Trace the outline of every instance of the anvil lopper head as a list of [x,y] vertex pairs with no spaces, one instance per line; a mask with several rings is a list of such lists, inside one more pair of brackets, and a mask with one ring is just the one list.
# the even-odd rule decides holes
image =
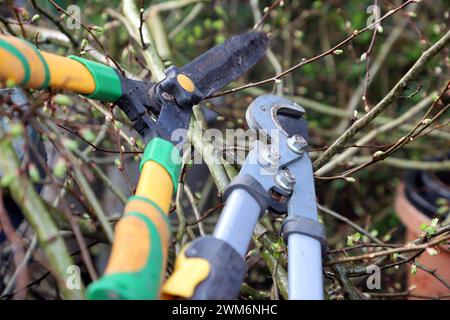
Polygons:
[[[225,86],[245,73],[263,57],[269,43],[267,35],[261,32],[248,32],[233,37],[207,51],[186,65],[180,68],[170,67],[166,72],[166,78],[156,84],[136,81],[121,77],[123,95],[116,103],[134,123],[135,128],[146,141],[157,135],[171,142],[171,133],[178,129],[187,129],[190,121],[192,106],[198,103]],[[156,121],[149,115],[148,110],[156,117]],[[175,145],[179,141],[172,141]]]
[[262,134],[267,136],[266,144],[258,140],[251,153],[253,157],[257,159],[258,165],[243,166],[240,173],[245,173],[258,178],[258,181],[271,196],[269,207],[272,212],[281,213],[286,213],[288,204],[292,191],[281,187],[276,181],[276,176],[283,170],[288,169],[292,171],[296,169],[307,151],[308,143],[308,125],[303,116],[305,111],[302,107],[293,102],[278,96],[272,95],[264,95],[256,98],[249,106],[246,113],[246,118],[248,126]]
[[[246,112],[246,120],[249,127],[255,130],[259,130],[268,135],[268,142],[277,144],[281,158],[280,161],[280,167],[282,167],[296,157],[295,152],[283,152],[289,150],[287,140],[292,137],[296,136],[303,140],[303,144],[307,147],[308,137],[308,124],[303,116],[305,112],[304,108],[291,101],[275,95],[264,95],[257,98],[251,103]],[[275,132],[277,136],[272,136]]]

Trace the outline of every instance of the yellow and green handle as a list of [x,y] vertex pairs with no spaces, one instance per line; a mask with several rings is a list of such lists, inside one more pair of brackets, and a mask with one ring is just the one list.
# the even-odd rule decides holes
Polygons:
[[114,68],[76,56],[64,57],[38,50],[35,45],[21,38],[0,35],[0,82],[9,83],[19,86],[36,89],[52,88],[68,90],[88,96],[90,98],[107,102],[116,102],[122,95],[121,80]]
[[141,163],[141,173],[135,195],[130,198],[125,208],[124,217],[117,223],[115,231],[115,239],[110,258],[104,275],[88,287],[88,299],[126,299],[139,300],[158,299],[160,295],[160,288],[166,267],[168,247],[171,233],[169,220],[167,216],[172,196],[175,191],[180,172],[181,164],[177,149],[169,142],[160,138],[155,138],[150,141],[145,150]]
[[[88,299],[157,299],[160,295],[160,288],[167,259],[167,252],[171,233],[169,220],[167,216],[173,194],[176,190],[181,166],[181,161],[178,150],[169,141],[159,138],[153,138],[147,145],[140,165],[141,173],[135,195],[130,198],[124,210],[124,216],[116,226],[114,243],[110,259],[103,276],[88,287]],[[38,50],[33,44],[20,38],[0,35],[0,82],[36,89],[51,88],[69,90],[105,102],[116,102],[122,95],[122,87],[121,80],[114,68],[75,56],[63,57]]]

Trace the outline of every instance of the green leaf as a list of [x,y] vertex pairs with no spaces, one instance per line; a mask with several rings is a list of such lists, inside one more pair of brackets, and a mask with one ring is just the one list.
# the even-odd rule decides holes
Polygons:
[[436,228],[432,227],[433,226],[428,226],[426,232],[428,235],[432,235],[436,234]]
[[18,138],[23,135],[24,129],[22,124],[17,122],[14,122],[9,125],[10,130],[9,131],[13,138]]
[[62,140],[64,147],[65,147],[70,150],[76,150],[78,146],[78,142],[72,139],[66,138]]
[[347,245],[349,246],[353,246],[354,244],[352,236],[347,236]]
[[358,232],[355,233],[351,235],[347,236],[347,245],[352,246],[356,243],[360,241],[362,237],[362,235]]
[[208,18],[206,18],[203,22],[203,23],[205,27],[205,28],[210,29],[212,28],[212,20]]
[[429,226],[425,223],[422,223],[420,227],[421,231],[426,231],[424,232],[428,235],[433,235],[436,233],[436,229],[438,228],[439,219],[437,218],[433,218]]
[[199,25],[195,25],[193,29],[193,35],[198,39],[202,37],[203,33],[202,27]]
[[384,152],[380,150],[378,151],[377,151],[371,156],[374,158],[380,157],[380,156],[384,155]]
[[104,28],[103,28],[99,26],[93,26],[91,29],[99,33],[103,33],[105,31]]
[[41,177],[40,176],[39,171],[35,165],[31,163],[28,167],[28,173],[32,182],[39,182]]
[[358,232],[357,232],[352,235],[352,236],[355,241],[359,241],[361,238],[361,234]]
[[36,15],[32,15],[34,16],[32,17],[30,22],[33,22],[39,19],[40,19],[40,15],[38,14],[34,14]]
[[9,187],[12,182],[15,178],[15,175],[11,173],[10,173],[3,175],[0,180],[0,185],[3,187]]
[[415,263],[414,262],[411,266],[411,274],[414,275],[417,273],[417,267]]
[[73,105],[73,101],[72,100],[69,96],[61,94],[57,94],[53,99],[54,102],[59,105],[69,106]]
[[215,42],[216,44],[220,44],[224,42],[226,39],[224,35],[222,34],[220,34],[215,37]]
[[7,88],[12,88],[16,86],[16,84],[14,80],[9,78],[7,79],[5,84]]
[[115,120],[114,125],[115,128],[117,129],[121,129],[123,125],[122,122],[121,122],[117,120]]
[[64,177],[67,171],[67,167],[65,162],[64,159],[60,158],[55,165],[54,170],[53,168],[53,173],[56,177],[61,179],[62,178]]
[[445,206],[442,206],[438,207],[437,212],[440,216],[444,216],[449,210],[449,206],[443,205]]
[[314,1],[312,5],[313,7],[313,8],[317,9],[321,8],[323,4],[322,1]]
[[80,134],[81,132],[81,136],[87,141],[92,143],[95,139],[96,137],[93,131],[88,128],[82,128]]
[[437,228],[439,220],[439,218],[435,218],[433,219],[432,220],[430,226],[434,228]]
[[214,20],[212,24],[213,28],[217,30],[218,31],[222,30],[224,27],[224,22],[221,20]]

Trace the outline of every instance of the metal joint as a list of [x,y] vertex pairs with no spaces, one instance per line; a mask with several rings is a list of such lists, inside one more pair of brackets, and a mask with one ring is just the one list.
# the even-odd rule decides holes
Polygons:
[[304,137],[298,134],[294,134],[294,135],[288,138],[287,140],[287,144],[290,150],[291,150],[297,154],[301,154],[302,155],[307,149],[308,144]]
[[291,234],[302,234],[315,239],[319,241],[321,245],[322,251],[323,256],[326,252],[327,246],[325,228],[320,222],[305,217],[294,215],[289,215],[284,221],[281,228],[281,232],[286,243],[288,239]]
[[270,196],[261,184],[253,176],[242,174],[236,176],[227,188],[224,193],[224,199],[226,200],[231,193],[235,190],[240,188],[248,192],[255,200],[258,204],[261,209],[260,215],[262,215],[268,207],[271,200]]
[[275,181],[279,187],[286,191],[291,192],[293,189],[296,182],[295,176],[287,169],[282,169],[275,177]]

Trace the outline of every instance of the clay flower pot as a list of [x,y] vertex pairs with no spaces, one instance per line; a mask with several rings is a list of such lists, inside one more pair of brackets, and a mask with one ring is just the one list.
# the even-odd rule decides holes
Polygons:
[[[437,213],[436,202],[437,198],[443,198],[450,201],[450,174],[445,172],[437,174],[437,173],[422,171],[409,171],[404,182],[400,183],[398,187],[395,202],[395,208],[398,216],[406,228],[406,241],[409,242],[418,238],[422,232],[420,227],[424,223],[429,225]],[[417,272],[414,276],[409,271],[408,280],[408,286],[414,286],[417,288],[411,293],[415,295],[430,296],[435,297],[450,294],[450,290],[441,282],[429,273],[417,268]],[[450,252],[443,247],[440,247],[439,254],[432,256],[425,252],[415,260],[433,270],[450,283]]]

